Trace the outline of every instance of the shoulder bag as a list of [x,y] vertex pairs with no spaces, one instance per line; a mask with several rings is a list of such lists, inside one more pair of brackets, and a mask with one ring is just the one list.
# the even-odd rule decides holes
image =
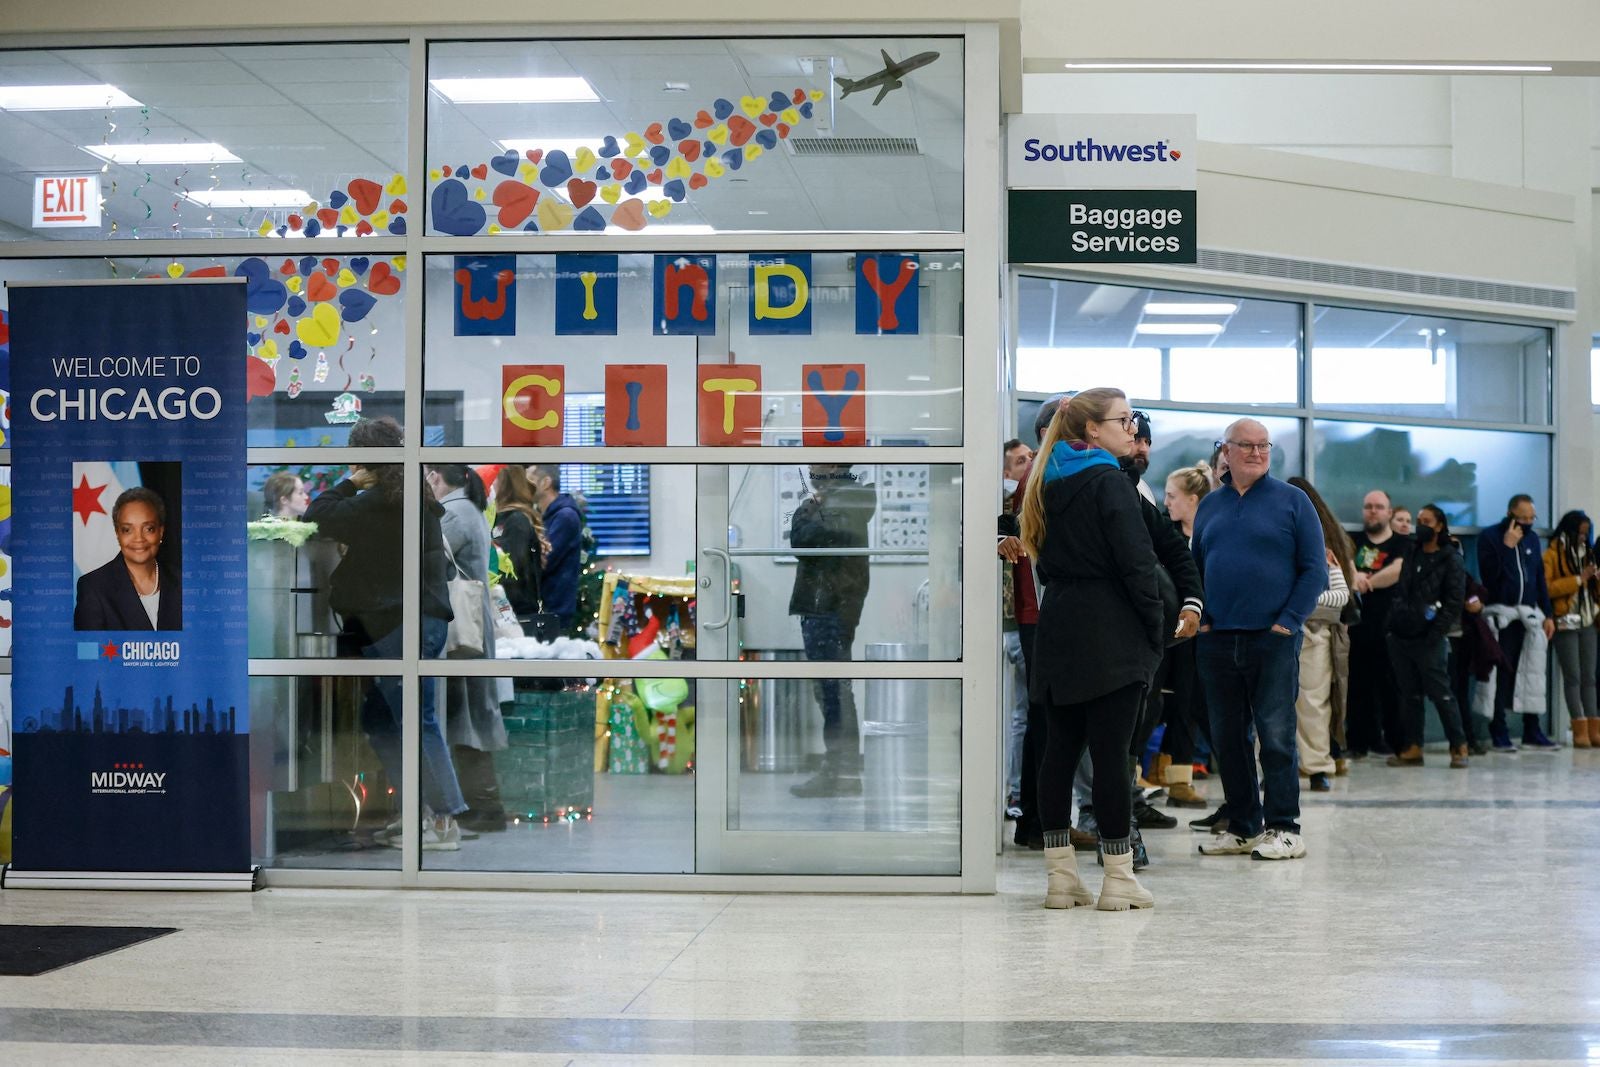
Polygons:
[[487,647],[483,622],[487,593],[486,582],[467,576],[449,547],[448,538],[442,538],[446,554],[455,573],[447,581],[449,600],[453,615],[448,629],[444,650],[445,658],[483,658]]

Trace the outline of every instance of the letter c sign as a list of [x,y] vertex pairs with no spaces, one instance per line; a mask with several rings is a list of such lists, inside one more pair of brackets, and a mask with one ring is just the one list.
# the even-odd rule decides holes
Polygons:
[[502,446],[561,446],[563,439],[563,413],[564,365],[504,365],[502,369]]

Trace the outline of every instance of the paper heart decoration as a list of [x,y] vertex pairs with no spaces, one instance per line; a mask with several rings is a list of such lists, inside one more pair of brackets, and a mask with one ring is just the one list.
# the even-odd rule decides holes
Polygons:
[[306,219],[304,228],[304,232],[308,238],[313,238],[321,234],[324,228],[323,224],[316,218]]
[[600,197],[607,203],[613,205],[617,204],[620,198],[621,192],[621,187],[617,185],[614,184],[603,187],[600,191]]
[[497,217],[500,225],[507,228],[517,227],[532,214],[540,197],[539,191],[519,181],[509,180],[498,184],[493,193],[493,203],[500,209]]
[[754,133],[757,127],[753,123],[741,116],[734,116],[728,123],[730,141],[733,146],[743,146]]
[[665,169],[665,175],[669,178],[687,178],[692,171],[687,161],[680,157],[675,157],[670,160]]
[[707,158],[704,167],[704,171],[705,175],[711,178],[719,178],[726,173],[725,168],[714,158]]
[[[294,294],[298,294],[303,291],[304,281],[299,275],[289,278],[286,284],[288,292]],[[295,297],[290,297],[292,307]],[[298,312],[293,312],[293,314],[298,314]]]
[[336,274],[341,265],[339,260],[335,258],[329,257],[321,260],[320,264],[324,272],[330,275]]
[[[248,346],[253,347],[260,344],[262,337],[261,333],[249,332],[246,336]],[[0,344],[5,343],[8,339],[6,331],[0,327]]]
[[645,173],[641,170],[635,170],[625,183],[624,188],[627,193],[636,195],[642,192],[648,184]]
[[772,112],[765,112],[760,116],[758,120],[763,126],[772,127],[777,120],[777,115]]
[[347,188],[361,214],[366,215],[371,214],[378,206],[383,195],[383,188],[379,183],[366,179],[357,178],[348,183]]
[[755,140],[758,145],[767,150],[775,149],[778,139],[776,134],[773,130],[767,129],[763,129],[757,132]]
[[761,113],[766,107],[765,101],[757,97],[743,96],[740,101],[741,110],[747,115],[753,118]]
[[644,138],[652,144],[657,145],[661,145],[664,139],[662,123],[656,122],[647,127],[644,133]]
[[806,92],[802,89],[797,88],[792,95],[793,104],[798,105],[804,102],[807,98]]
[[741,169],[744,158],[742,150],[735,148],[723,153],[722,158],[723,163],[728,169],[736,171]]
[[480,188],[473,190],[472,196],[476,200],[483,201],[486,197],[484,189]]
[[285,314],[291,318],[296,318],[303,314],[306,309],[307,305],[306,301],[299,295],[293,295],[288,300],[285,309]]
[[221,265],[217,265],[197,269],[187,273],[189,278],[218,278],[227,276],[227,269]]
[[692,125],[675,117],[670,119],[667,124],[667,130],[668,138],[675,141],[682,140],[688,137],[692,131]]
[[357,233],[364,235],[371,232],[376,227],[381,227],[386,225],[390,217],[388,212],[380,210],[368,219],[361,220],[357,226]]
[[764,150],[760,144],[753,142],[745,145],[743,150],[745,158],[749,160],[753,160],[758,158],[763,154]]
[[777,127],[777,131],[779,138],[784,139],[788,137],[791,132],[791,127],[787,124],[783,123],[779,123]]
[[279,273],[286,276],[292,275],[296,273],[296,265],[292,259],[286,258],[279,267]]
[[358,256],[349,259],[349,267],[357,276],[365,274],[370,264],[368,257],[362,256]]
[[671,202],[663,200],[649,203],[647,209],[652,216],[658,219],[666,218],[671,212],[672,206]]
[[346,194],[338,190],[334,190],[330,195],[328,201],[330,206],[336,209],[341,208],[348,202],[349,198]]
[[167,265],[166,272],[170,278],[175,279],[179,278],[184,274],[185,270],[184,265],[174,262]]
[[[464,183],[455,179],[447,179],[434,188],[431,198],[431,219],[433,226],[443,233],[455,236],[473,236],[483,229],[486,219],[484,208],[472,200]],[[391,233],[395,224],[403,221],[397,218],[391,225]]]
[[575,207],[582,208],[589,204],[596,195],[597,187],[594,182],[573,178],[568,182],[566,187],[570,200]]
[[574,167],[576,171],[586,172],[595,166],[597,159],[596,155],[589,147],[581,147],[576,151]]
[[636,231],[643,229],[646,224],[643,202],[637,199],[630,199],[618,206],[612,214],[611,220],[613,224],[625,230]]
[[630,156],[638,156],[644,149],[644,142],[642,137],[637,133],[630,132],[624,135],[624,140],[626,148],[626,155]]
[[719,125],[707,132],[707,138],[713,143],[720,146],[726,143],[729,135],[729,131],[727,125]]
[[384,262],[380,261],[373,264],[367,279],[366,286],[370,292],[380,295],[393,295],[399,292],[401,285],[401,280],[392,273],[390,265]]
[[488,171],[487,164],[480,164],[471,168],[470,172],[473,178],[481,181],[486,179]]
[[798,124],[799,120],[799,113],[794,107],[781,109],[781,120],[792,126]]
[[399,215],[407,212],[408,206],[405,200],[401,199],[394,199],[389,205],[388,210],[391,215]]
[[272,327],[272,333],[288,333],[290,328],[288,319],[279,319]]
[[811,101],[820,101],[824,99],[826,95],[825,90],[818,88],[814,88],[808,91]]
[[392,257],[391,263],[395,272],[403,272],[406,268],[406,256],[403,254]]
[[699,159],[701,152],[701,142],[694,140],[686,140],[679,143],[678,149],[684,159],[691,163],[695,162]]
[[780,111],[789,106],[790,100],[788,95],[779,91],[773,91],[770,95],[767,105],[770,110],[775,112]]
[[316,257],[307,255],[301,258],[298,262],[298,272],[302,275],[308,275],[318,267],[318,261]]
[[658,168],[645,175],[646,179],[649,184],[660,185],[663,179],[663,174],[662,169]]
[[509,177],[515,174],[521,161],[520,154],[514,150],[508,150],[504,153],[491,158],[489,164],[496,172]]
[[326,274],[319,270],[313,273],[308,279],[306,285],[306,296],[313,303],[329,300],[336,296],[337,290]]
[[361,216],[357,214],[355,206],[351,204],[347,204],[338,214],[338,222],[345,226],[354,226]]
[[607,182],[612,180],[613,176],[611,172],[607,167],[601,166],[596,169],[592,178],[598,182]]
[[800,106],[799,111],[801,115],[808,120],[812,118],[814,111],[812,103],[808,101]]
[[699,110],[696,115],[693,123],[696,128],[705,129],[713,125],[715,121],[713,117],[705,110]]
[[385,187],[385,191],[391,196],[400,196],[405,195],[408,191],[406,180],[402,174],[395,174]]
[[355,273],[348,268],[343,268],[338,273],[335,280],[338,287],[342,289],[347,288],[355,284],[357,280]]
[[358,322],[364,319],[376,304],[376,298],[367,292],[357,289],[347,289],[339,294],[340,313],[343,320],[348,323]]
[[663,192],[668,198],[674,202],[682,202],[686,197],[686,191],[683,181],[674,179],[665,183],[663,187]]
[[579,213],[572,223],[573,231],[596,232],[604,230],[606,225],[604,218],[595,206],[589,206]]
[[259,357],[269,362],[275,363],[280,354],[276,341],[273,339],[267,339],[262,346],[260,352],[258,353]]
[[287,224],[290,229],[295,232],[299,232],[302,228],[304,224],[304,220],[299,214],[291,213],[287,219]]
[[[269,218],[263,220],[257,230],[258,236],[265,237],[273,232],[272,220]],[[287,230],[287,226],[279,226],[276,232],[280,238],[286,235]]]
[[331,304],[323,303],[315,306],[310,316],[302,319],[296,324],[296,333],[300,340],[310,347],[317,348],[326,348],[336,343],[340,335],[341,323],[339,311]]
[[440,169],[436,168],[429,171],[429,180],[436,181],[440,179],[448,168]]
[[275,371],[272,366],[255,357],[248,357],[247,362],[247,400],[272,395],[276,387]]
[[703,188],[709,184],[708,178],[704,174],[698,173],[694,173],[688,180],[690,190],[697,190]]
[[706,157],[714,156],[717,150],[717,145],[709,140],[707,140],[702,143],[702,152]]
[[713,111],[718,121],[726,120],[734,112],[734,105],[726,99],[718,98],[713,102]]
[[264,316],[256,315],[253,318],[255,326],[259,329],[266,327],[268,323],[268,319]]
[[404,216],[391,219],[387,228],[390,234],[397,236],[404,236],[407,231],[407,225]]
[[274,278],[267,263],[258,257],[250,257],[241,262],[233,273],[235,277],[244,277],[247,281],[247,311],[259,315],[269,315],[278,311],[283,305],[287,297],[287,291],[283,283]]
[[529,162],[536,165],[539,164],[544,154],[543,149],[530,149],[525,151],[524,156]]
[[653,164],[657,166],[664,166],[672,156],[672,150],[664,145],[655,147],[650,150],[650,159]]
[[537,209],[537,220],[540,230],[547,232],[553,232],[565,229],[570,225],[574,216],[574,209],[552,197],[541,199]]
[[307,354],[307,350],[301,341],[297,340],[293,340],[290,345],[288,353],[291,359],[299,360],[304,359]]
[[618,158],[611,161],[610,168],[613,178],[620,181],[626,179],[634,168],[632,163],[626,159]]
[[337,224],[339,216],[339,211],[331,208],[320,209],[316,214],[316,218],[323,228],[331,228]]
[[563,184],[573,176],[572,163],[563,150],[553,150],[545,156],[544,163],[539,173],[540,180],[545,186],[553,188]]
[[611,159],[622,153],[615,136],[607,135],[603,140],[599,154],[602,158]]

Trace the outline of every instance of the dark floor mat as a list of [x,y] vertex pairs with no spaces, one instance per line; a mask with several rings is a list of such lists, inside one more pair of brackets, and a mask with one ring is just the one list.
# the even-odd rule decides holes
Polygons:
[[37,976],[175,932],[177,928],[155,927],[44,926],[0,924],[0,976]]

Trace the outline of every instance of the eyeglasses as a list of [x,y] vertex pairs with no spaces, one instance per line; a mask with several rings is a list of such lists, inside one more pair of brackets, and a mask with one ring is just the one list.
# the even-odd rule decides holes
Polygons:
[[1247,454],[1254,454],[1269,455],[1273,447],[1272,443],[1248,443],[1229,440],[1227,444]]
[[1128,416],[1112,418],[1104,421],[1120,424],[1125,431],[1131,434],[1135,432],[1137,424],[1142,420],[1148,420],[1147,414],[1141,411],[1132,411]]

